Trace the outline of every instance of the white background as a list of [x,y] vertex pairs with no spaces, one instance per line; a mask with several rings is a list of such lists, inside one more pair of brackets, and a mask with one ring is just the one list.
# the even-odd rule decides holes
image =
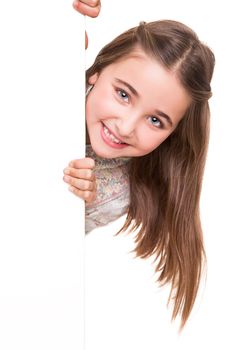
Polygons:
[[[84,56],[83,43],[84,19],[73,10],[70,1],[43,0],[39,2],[11,0],[0,4],[0,207],[0,350],[17,349],[80,349],[84,347],[83,330],[83,300],[84,296],[83,275],[84,238],[83,227],[83,203],[69,193],[66,186],[62,181],[62,171],[69,160],[84,156]],[[226,350],[233,348],[231,332],[232,300],[232,212],[232,126],[232,102],[231,95],[232,77],[232,37],[230,1],[224,0],[220,3],[198,0],[194,2],[165,0],[161,2],[146,0],[142,2],[103,0],[101,15],[96,19],[85,19],[89,37],[89,47],[85,64],[89,66],[100,48],[115,36],[142,20],[147,21],[166,18],[180,20],[195,29],[201,39],[213,49],[217,61],[212,86],[214,95],[210,102],[212,111],[211,134],[209,151],[202,195],[202,217],[208,261],[207,279],[187,326],[181,335],[177,336],[177,325],[171,325],[169,320],[170,314],[166,307],[167,289],[158,289],[153,280],[151,262],[132,259],[127,253],[132,246],[132,237],[119,236],[113,239],[113,233],[122,224],[124,217],[112,225],[92,232],[86,239],[86,346],[87,350],[124,349],[205,349],[213,347]]]

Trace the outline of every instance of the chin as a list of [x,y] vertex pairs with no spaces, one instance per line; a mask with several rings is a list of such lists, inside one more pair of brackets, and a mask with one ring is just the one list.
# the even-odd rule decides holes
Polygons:
[[108,159],[112,159],[122,157],[126,157],[125,155],[119,154],[122,152],[114,151],[112,152],[105,149],[99,146],[95,147],[96,146],[92,145],[92,148],[95,153],[98,157]]
[[114,158],[113,156],[109,154],[110,153],[105,151],[107,150],[102,149],[104,148],[99,145],[93,144],[91,141],[91,145],[93,150],[98,157],[103,158],[109,159]]

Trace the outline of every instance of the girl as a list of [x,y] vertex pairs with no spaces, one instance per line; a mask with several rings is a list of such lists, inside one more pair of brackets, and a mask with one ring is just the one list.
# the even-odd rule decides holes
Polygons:
[[[214,65],[214,55],[208,47],[200,42],[195,33],[185,25],[175,21],[165,20],[148,23],[144,23],[123,33],[103,48],[97,56],[95,62],[86,72],[87,84],[86,116],[87,130],[87,158],[79,160],[73,160],[65,170],[64,180],[68,183],[72,192],[86,201],[86,223],[87,231],[113,220],[127,212],[126,221],[120,232],[129,228],[137,231],[135,252],[137,256],[144,258],[156,254],[159,282],[172,284],[169,300],[174,299],[173,319],[181,314],[181,329],[190,315],[197,293],[205,256],[199,210],[200,194],[209,136],[209,109],[208,100],[211,96],[210,82],[212,77]],[[92,1],[92,7],[88,7],[89,1],[74,3],[75,8],[81,13],[93,16],[98,15],[101,3]]]

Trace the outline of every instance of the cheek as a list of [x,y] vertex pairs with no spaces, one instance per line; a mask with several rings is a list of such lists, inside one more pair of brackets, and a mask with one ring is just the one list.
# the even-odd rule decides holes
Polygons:
[[92,121],[90,120],[96,119],[96,115],[99,115],[100,112],[102,108],[101,109],[101,104],[99,102],[98,98],[94,98],[96,97],[91,95],[89,96],[88,97],[86,103],[86,109],[85,107],[86,115],[86,120],[88,121]]
[[150,131],[149,132],[147,131],[142,133],[140,139],[140,141],[142,149],[149,153],[150,152],[151,152],[158,147],[170,136],[171,132],[167,132],[159,131],[158,129],[158,132]]
[[110,95],[105,94],[105,98],[101,98],[102,94],[96,93],[97,94],[90,95],[87,100],[86,105],[86,119],[88,120],[93,118],[94,117],[100,118],[102,119],[113,116],[117,109],[117,104],[112,95],[108,94]]

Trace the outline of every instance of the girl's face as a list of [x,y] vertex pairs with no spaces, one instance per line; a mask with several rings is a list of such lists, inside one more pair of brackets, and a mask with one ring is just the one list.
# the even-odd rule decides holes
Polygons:
[[138,48],[123,59],[104,68],[99,74],[95,74],[89,78],[89,84],[94,85],[87,99],[86,106],[86,119],[89,138],[93,149],[97,155],[104,158],[131,157],[141,156],[149,153],[159,146],[174,130],[190,104],[191,99],[177,78],[175,73],[167,70],[154,59],[144,53],[142,49]]

